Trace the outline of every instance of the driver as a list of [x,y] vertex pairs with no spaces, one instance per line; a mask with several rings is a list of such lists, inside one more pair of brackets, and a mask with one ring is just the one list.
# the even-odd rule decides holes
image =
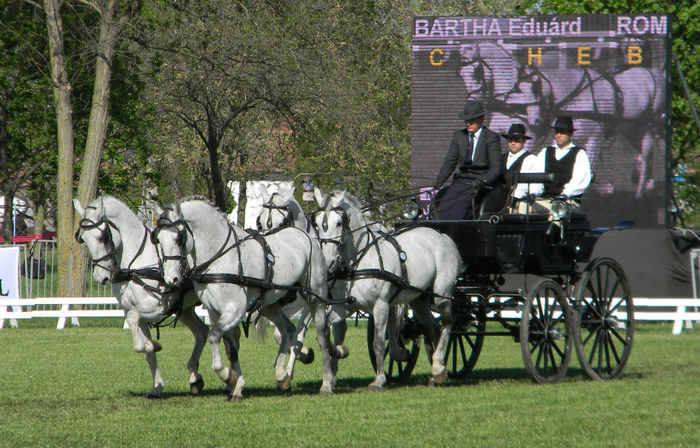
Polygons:
[[438,190],[454,171],[452,182],[446,189],[437,206],[437,218],[443,220],[453,220],[470,219],[473,215],[473,199],[479,187],[493,184],[502,178],[503,168],[501,160],[501,147],[499,134],[484,127],[486,113],[482,101],[468,101],[459,117],[465,121],[465,128],[454,132],[448,150],[433,187]]

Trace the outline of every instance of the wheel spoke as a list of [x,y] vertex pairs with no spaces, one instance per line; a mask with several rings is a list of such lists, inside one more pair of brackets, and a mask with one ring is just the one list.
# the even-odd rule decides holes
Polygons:
[[601,331],[601,336],[598,340],[598,360],[597,364],[598,368],[597,370],[600,375],[601,371],[603,360],[603,349],[605,337],[606,334],[605,331]]
[[460,338],[459,341],[459,345],[461,358],[464,366],[465,364],[466,366],[467,358],[464,343],[463,338]]
[[556,372],[558,369],[554,355],[553,350],[551,350],[552,345],[550,345],[550,349],[548,351],[550,358],[553,373],[557,373]]
[[625,347],[628,343],[627,340],[620,335],[617,331],[616,329],[611,329],[610,331]]
[[616,348],[614,341],[611,338],[609,341],[609,345],[612,353],[615,359],[616,364],[619,365],[620,363],[620,357]]
[[552,341],[551,345],[561,358],[563,358],[565,357],[565,353],[561,351],[561,350],[557,344],[556,345],[556,341]]
[[598,329],[595,333],[595,338],[592,345],[591,346],[591,351],[589,355],[588,364],[592,364],[596,351],[599,342],[601,329]]

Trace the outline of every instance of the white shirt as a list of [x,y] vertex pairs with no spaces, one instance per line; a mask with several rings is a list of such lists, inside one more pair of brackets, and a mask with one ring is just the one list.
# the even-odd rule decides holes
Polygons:
[[[527,195],[530,194],[541,194],[543,189],[542,184],[537,184],[518,183],[514,190],[513,197],[521,199]],[[520,173],[534,173],[541,172],[538,163],[537,156],[526,156],[521,166]],[[512,165],[516,161],[528,151],[524,149],[516,153],[508,152],[508,156],[506,162],[506,169],[509,169]],[[538,186],[539,185],[540,187],[539,193],[536,193],[532,187]]]
[[476,151],[478,140],[481,134],[482,129],[483,131],[483,127],[482,125],[473,135],[473,151],[471,157],[471,161],[475,160]]
[[[572,176],[568,183],[564,184],[562,194],[569,197],[581,195],[586,190],[590,183],[592,178],[589,159],[585,150],[582,150],[577,153],[572,172]],[[556,143],[554,146],[556,160],[560,160],[569,153],[570,150],[576,146],[572,142],[565,147],[560,149]],[[545,172],[546,147],[537,156],[537,161],[536,172]],[[536,184],[531,186],[530,190],[531,194],[540,195],[544,192],[544,184]]]

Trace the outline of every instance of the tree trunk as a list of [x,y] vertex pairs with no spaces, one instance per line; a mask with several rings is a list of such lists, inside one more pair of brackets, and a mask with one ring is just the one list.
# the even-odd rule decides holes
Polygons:
[[[95,78],[83,164],[77,191],[77,198],[83,206],[88,204],[96,197],[99,168],[103,155],[108,122],[108,115],[111,75],[111,68],[117,37],[121,31],[123,25],[115,21],[115,11],[118,0],[112,0],[106,6],[101,15],[100,26],[100,32],[95,69]],[[72,253],[73,257],[72,262],[75,270],[84,280],[88,274],[88,261],[84,251],[77,251]],[[86,282],[83,280],[81,290],[77,291],[81,297],[85,294]],[[73,227],[77,227],[78,216]]]
[[6,190],[4,192],[4,211],[2,226],[2,235],[4,239],[5,244],[9,244],[12,242],[13,230],[13,207],[15,192]]
[[54,101],[56,106],[58,150],[57,209],[58,274],[58,295],[62,297],[70,297],[77,296],[80,289],[79,285],[84,283],[84,277],[79,277],[74,269],[73,254],[81,250],[72,240],[73,217],[72,192],[74,153],[74,142],[72,118],[71,93],[72,87],[70,83],[66,65],[63,36],[63,25],[60,10],[62,1],[56,0],[45,0],[44,5],[48,34],[48,39],[50,54],[50,66],[51,76],[54,86]]

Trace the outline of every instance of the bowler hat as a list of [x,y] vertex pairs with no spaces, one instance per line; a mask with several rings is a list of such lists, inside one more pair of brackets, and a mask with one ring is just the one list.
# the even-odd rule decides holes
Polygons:
[[552,127],[552,128],[556,130],[567,131],[574,131],[573,122],[572,118],[569,116],[558,116]]
[[465,105],[463,111],[458,115],[461,119],[466,121],[485,116],[485,110],[482,102],[478,101],[468,101]]
[[520,139],[524,139],[528,140],[532,138],[532,137],[526,135],[525,126],[519,123],[516,123],[511,125],[509,129],[507,134],[501,134],[501,136],[507,139],[511,140]]

